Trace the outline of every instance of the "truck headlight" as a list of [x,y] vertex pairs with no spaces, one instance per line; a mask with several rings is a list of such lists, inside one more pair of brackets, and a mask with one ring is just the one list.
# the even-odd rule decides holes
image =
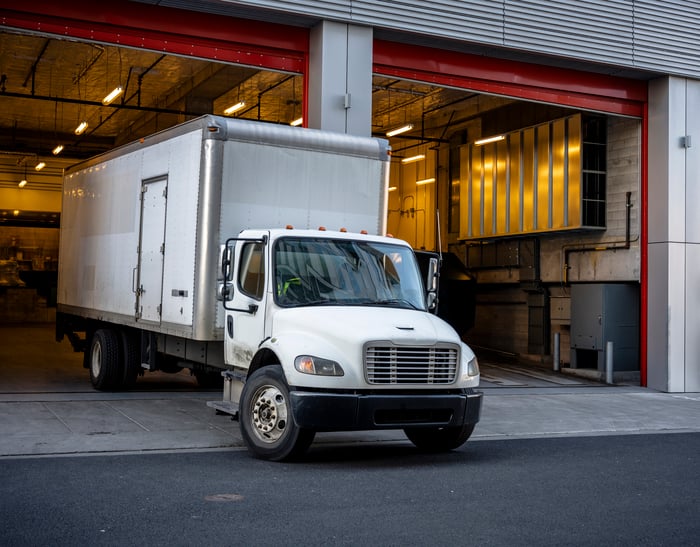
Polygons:
[[480,374],[478,363],[476,356],[475,356],[470,360],[468,361],[467,368],[467,374],[470,376],[476,376]]
[[297,356],[294,362],[295,369],[300,372],[306,374],[329,376],[343,376],[344,372],[342,368],[337,362],[330,360],[308,355]]

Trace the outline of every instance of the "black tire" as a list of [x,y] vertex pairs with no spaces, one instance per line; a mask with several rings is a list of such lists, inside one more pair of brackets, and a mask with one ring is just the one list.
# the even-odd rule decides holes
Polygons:
[[138,336],[134,333],[125,329],[120,332],[124,376],[123,374],[122,389],[130,389],[134,385],[139,374],[142,371],[141,362],[140,341]]
[[247,379],[241,394],[239,416],[241,434],[251,454],[256,458],[273,461],[281,461],[295,458],[304,453],[313,441],[315,431],[299,428],[294,422],[290,405],[289,392],[281,367],[276,365],[264,367],[256,371]]
[[89,351],[88,359],[91,383],[97,389],[103,391],[112,391],[119,390],[123,385],[124,373],[121,355],[121,342],[119,334],[111,329],[98,329],[93,335]]
[[460,427],[426,428],[406,428],[404,431],[409,440],[420,450],[426,452],[443,452],[455,449],[464,444],[470,437],[474,429],[474,423]]

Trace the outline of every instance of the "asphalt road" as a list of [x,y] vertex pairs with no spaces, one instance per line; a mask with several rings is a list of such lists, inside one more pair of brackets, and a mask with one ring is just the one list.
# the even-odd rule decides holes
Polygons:
[[367,444],[313,447],[303,462],[273,463],[254,460],[241,450],[98,456],[3,459],[0,463],[0,545],[364,545],[674,545],[697,545],[700,534],[700,433],[691,433],[490,441],[471,441],[455,452],[438,455],[422,455],[406,444]]

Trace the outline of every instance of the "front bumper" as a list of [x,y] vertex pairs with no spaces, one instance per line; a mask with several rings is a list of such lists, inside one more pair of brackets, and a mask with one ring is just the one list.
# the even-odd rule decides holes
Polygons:
[[299,427],[316,431],[342,431],[388,429],[401,429],[407,427],[460,427],[466,425],[475,424],[479,421],[483,393],[469,390],[454,394],[347,394],[308,392],[291,390],[290,396],[294,420]]

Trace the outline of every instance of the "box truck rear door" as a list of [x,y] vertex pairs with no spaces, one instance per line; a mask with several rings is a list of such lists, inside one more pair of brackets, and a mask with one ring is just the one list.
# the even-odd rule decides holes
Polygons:
[[165,229],[167,186],[167,177],[146,180],[142,182],[140,230],[137,275],[136,306],[136,320],[160,322],[161,318],[163,268],[165,244]]

